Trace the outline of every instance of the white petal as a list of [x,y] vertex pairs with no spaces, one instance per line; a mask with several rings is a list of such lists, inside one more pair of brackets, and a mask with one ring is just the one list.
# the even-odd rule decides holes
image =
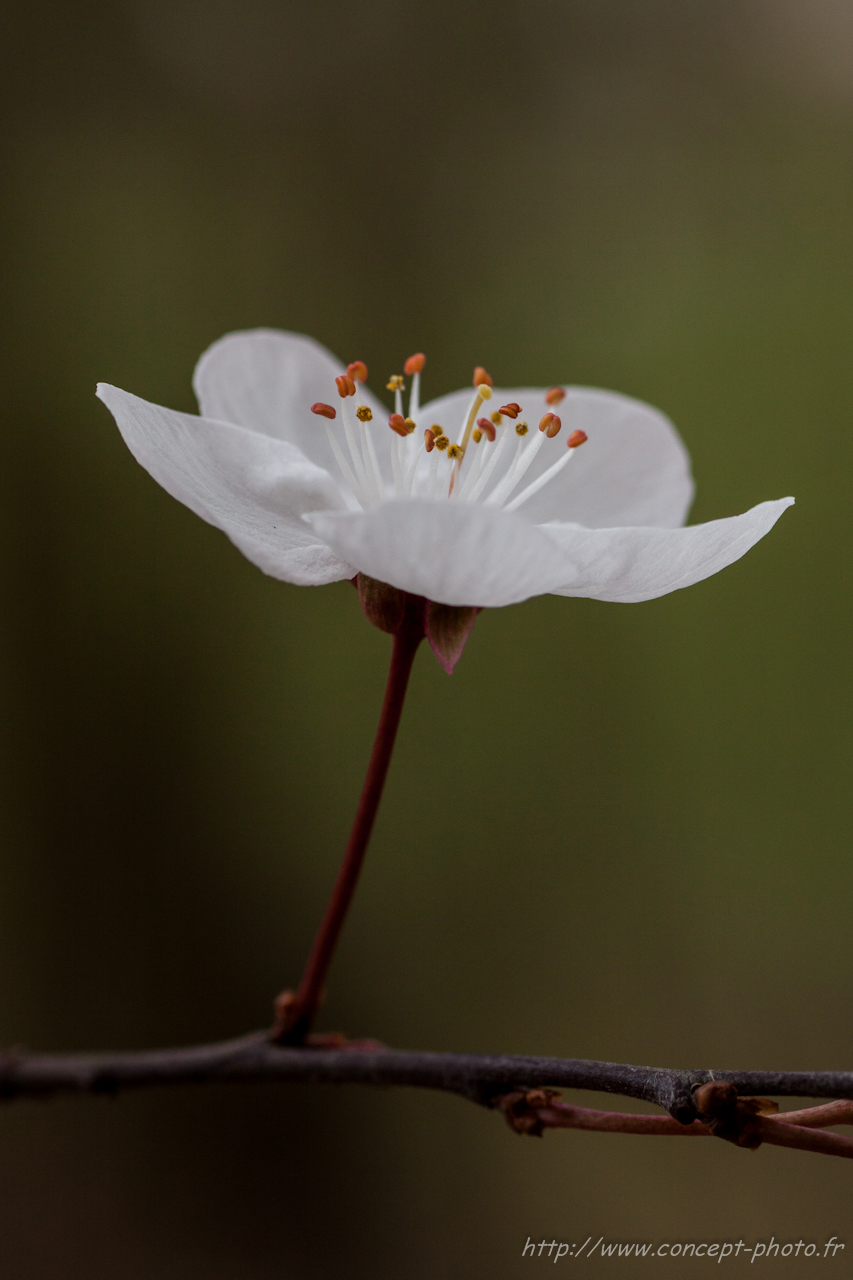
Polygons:
[[308,460],[294,445],[237,426],[164,409],[107,384],[99,384],[98,395],[110,409],[131,452],[147,471],[171,494],[204,519],[224,531],[248,558],[273,577],[302,585],[317,585],[353,576],[353,570],[330,551],[300,517],[304,511],[322,506],[336,508],[345,504],[331,476]]
[[[310,337],[276,330],[259,329],[229,333],[209,347],[198,361],[192,381],[202,414],[207,418],[229,422],[296,444],[304,454],[338,478],[339,472],[328,443],[324,419],[310,413],[313,402],[329,403],[339,411],[335,425],[340,435],[340,401],[334,379],[345,371],[347,365]],[[376,417],[370,426],[385,478],[391,480],[390,453],[392,434],[387,426],[388,412],[370,392],[360,386],[350,405],[367,405]]]
[[462,606],[500,607],[555,590],[573,578],[572,561],[549,535],[514,514],[473,504],[411,499],[389,502],[363,513],[309,515],[305,518],[340,557],[376,579],[442,604]]
[[[525,504],[525,516],[536,523],[556,520],[570,521],[591,529],[627,525],[650,525],[663,528],[678,527],[686,520],[694,492],[688,453],[673,424],[664,414],[644,403],[614,392],[570,386],[562,403],[554,407],[564,426],[558,438],[545,443],[524,479],[530,484],[564,452],[569,434],[580,428],[589,436],[568,468]],[[534,431],[545,412],[551,411],[542,388],[496,389],[484,410],[492,412],[502,404],[515,401],[522,406],[522,417]],[[456,439],[456,420],[461,418],[471,391],[458,392],[426,405],[420,414],[426,426],[433,419],[451,427],[450,440]],[[513,421],[506,419],[498,431],[514,429]]]
[[681,529],[663,529],[639,527],[592,530],[573,525],[552,524],[539,527],[556,540],[577,568],[576,576],[555,592],[560,595],[589,597],[605,601],[630,603],[652,599],[707,578],[740,558],[758,541],[767,534],[782,514],[795,501],[791,497],[760,504],[741,515]]

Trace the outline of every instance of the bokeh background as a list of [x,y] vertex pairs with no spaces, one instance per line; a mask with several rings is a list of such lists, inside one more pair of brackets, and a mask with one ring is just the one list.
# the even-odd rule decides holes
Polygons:
[[[645,397],[675,418],[694,457],[699,521],[793,492],[798,504],[744,561],[694,588],[635,607],[546,598],[482,615],[453,679],[422,653],[366,875],[335,966],[323,1025],[409,1047],[570,1055],[684,1066],[851,1068],[853,872],[850,856],[853,327],[853,10],[842,0],[217,0],[8,0],[0,17],[2,99],[0,545],[0,1041],[47,1049],[152,1046],[222,1037],[266,1024],[275,993],[295,981],[344,845],[377,715],[390,643],[362,620],[352,588],[293,589],[263,577],[218,534],[168,497],[131,459],[93,389],[98,378],[189,411],[192,364],[206,345],[227,330],[264,324],[311,333],[345,359],[364,358],[381,384],[412,350],[426,350],[428,395],[465,385],[476,362],[506,385],[577,381]],[[235,1087],[9,1107],[0,1112],[0,1272],[12,1280],[269,1280],[280,1277],[518,1277],[525,1239],[845,1239],[851,1221],[848,1165],[785,1151],[567,1133],[520,1140],[494,1116],[450,1097],[392,1091]],[[571,1264],[575,1274],[654,1273],[656,1263]]]

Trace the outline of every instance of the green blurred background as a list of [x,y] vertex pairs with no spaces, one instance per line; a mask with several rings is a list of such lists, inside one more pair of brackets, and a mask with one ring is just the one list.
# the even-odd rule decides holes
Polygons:
[[[350,586],[297,590],[263,577],[221,536],[167,496],[131,459],[93,389],[98,378],[187,411],[194,360],[227,330],[264,324],[311,333],[345,359],[363,358],[382,382],[413,349],[428,352],[427,395],[465,385],[476,362],[506,385],[574,381],[617,389],[656,403],[676,420],[694,457],[699,521],[792,493],[799,503],[744,561],[694,588],[636,607],[549,598],[482,615],[453,679],[422,653],[366,874],[335,965],[323,1025],[409,1047],[582,1056],[681,1066],[805,1068],[853,1067],[850,657],[853,263],[853,9],[833,0],[322,0],[9,0],[0,17],[2,96],[0,547],[0,1040],[45,1049],[151,1046],[229,1036],[266,1023],[276,991],[296,980],[342,851],[376,720],[390,643],[363,621]],[[783,1150],[566,1133],[521,1140],[495,1116],[450,1097],[393,1091],[236,1087],[9,1107],[0,1113],[0,1274],[13,1280],[270,1280],[274,1277],[518,1277],[526,1237],[672,1240],[846,1237],[849,1166]],[[574,1274],[655,1273],[655,1263],[571,1264]]]

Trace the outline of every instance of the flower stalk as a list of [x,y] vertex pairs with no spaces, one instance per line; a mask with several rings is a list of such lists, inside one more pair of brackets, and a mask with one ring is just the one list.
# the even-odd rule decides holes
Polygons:
[[423,598],[403,596],[402,617],[394,632],[392,656],[380,718],[359,803],[340,870],[296,993],[286,992],[277,999],[274,1039],[278,1044],[302,1045],[310,1032],[323,999],[326,978],[357,884],[381,799],[400,721],[412,666],[419,646],[425,635]]

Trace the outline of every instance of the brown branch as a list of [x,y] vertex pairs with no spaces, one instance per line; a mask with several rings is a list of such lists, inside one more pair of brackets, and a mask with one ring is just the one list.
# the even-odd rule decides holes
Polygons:
[[[13,1050],[0,1055],[0,1098],[8,1100],[70,1094],[115,1094],[126,1089],[226,1081],[395,1085],[443,1090],[502,1111],[517,1132],[536,1134],[547,1128],[579,1128],[598,1131],[667,1136],[715,1136],[750,1149],[764,1143],[847,1157],[853,1156],[853,1139],[822,1131],[825,1125],[853,1122],[853,1073],[739,1072],[688,1071],[585,1060],[411,1052],[388,1049],[374,1041],[346,1041],[341,1037],[316,1037],[305,1047],[281,1046],[265,1031],[224,1042],[187,1048],[99,1054],[50,1054]],[[571,1106],[557,1101],[556,1087],[601,1091],[649,1101],[663,1108],[670,1115],[636,1115]],[[772,1116],[773,1104],[745,1093],[836,1098],[829,1104]]]

